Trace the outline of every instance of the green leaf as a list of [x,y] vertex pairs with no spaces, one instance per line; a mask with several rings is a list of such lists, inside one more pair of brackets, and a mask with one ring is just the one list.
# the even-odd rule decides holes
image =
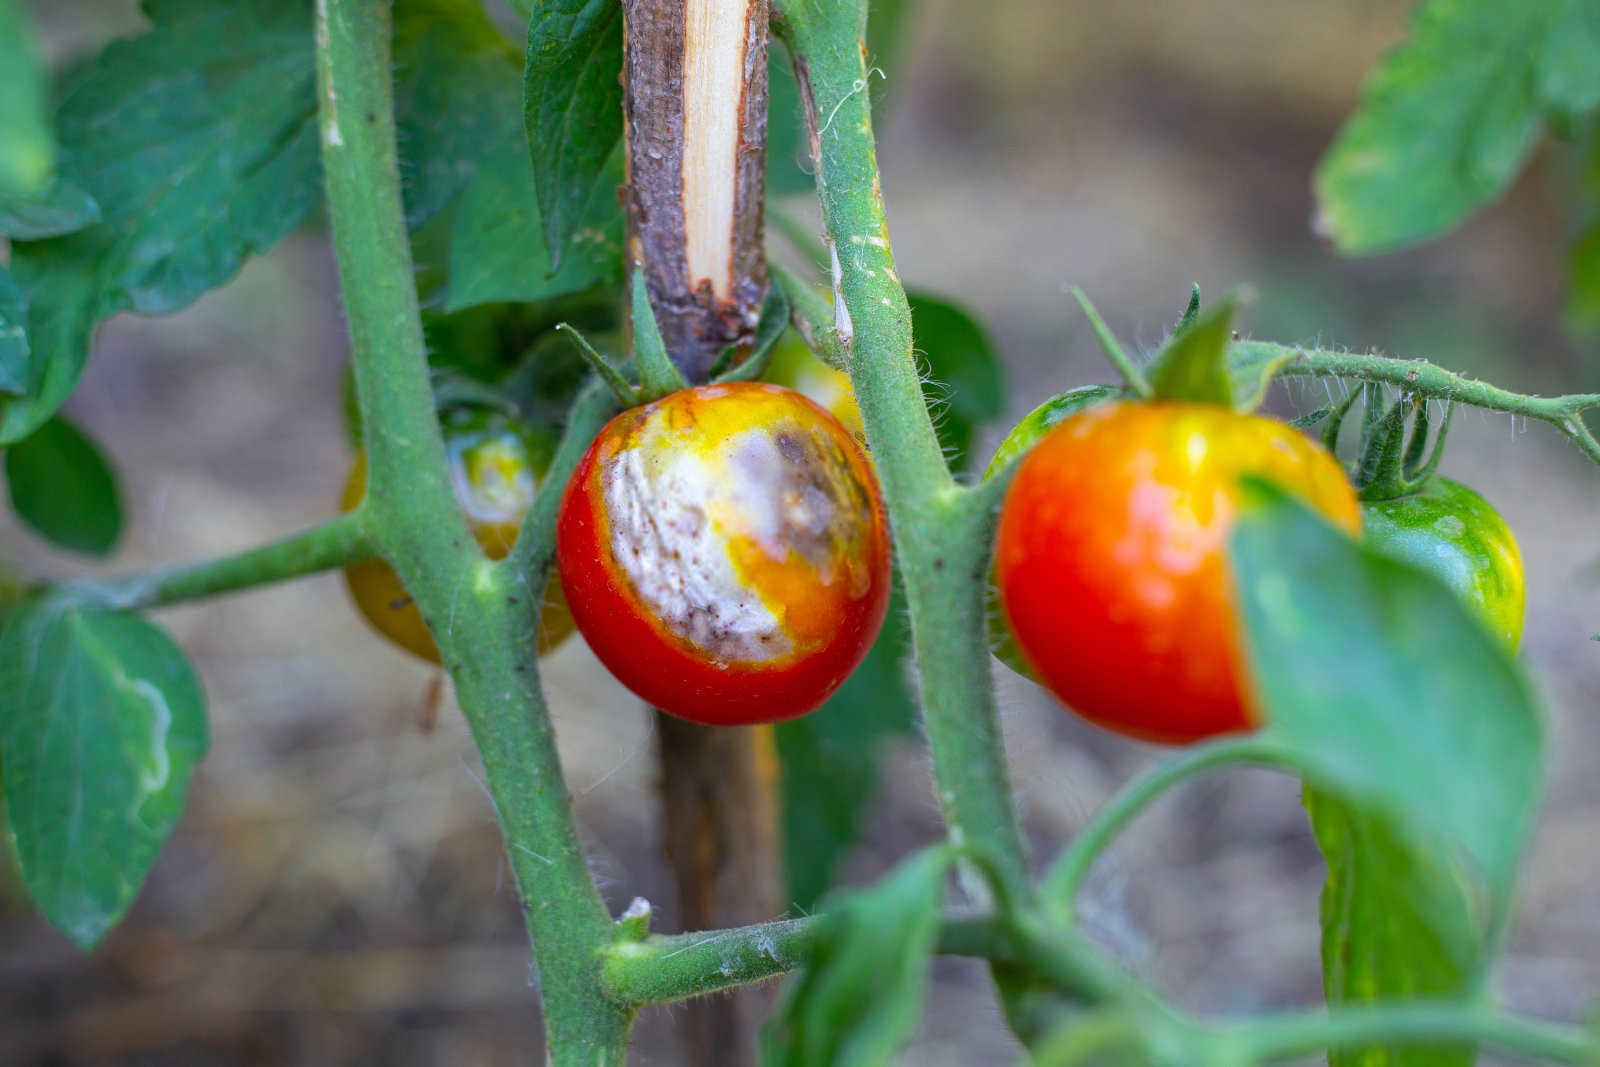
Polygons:
[[613,190],[622,179],[622,151],[617,148],[608,164],[607,179],[596,185],[592,201],[587,205],[586,224],[570,234],[560,268],[554,271],[544,246],[544,231],[535,200],[531,165],[520,139],[501,146],[484,161],[460,201],[450,247],[450,274],[445,308],[452,311],[484,303],[507,301],[535,302],[601,285],[614,286],[621,283],[622,216]]
[[1425,240],[1453,227],[1505,189],[1524,163],[1550,112],[1583,112],[1600,104],[1600,17],[1592,0],[1538,0],[1519,4],[1492,0],[1430,0],[1418,9],[1410,39],[1392,52],[1368,78],[1361,103],[1319,165],[1315,179],[1321,222],[1342,252],[1364,255]]
[[[1409,847],[1395,833],[1388,820],[1368,814],[1330,794],[1307,787],[1305,800],[1317,841],[1327,861],[1328,875],[1321,899],[1322,949],[1325,995],[1330,1004],[1362,1003],[1385,999],[1447,999],[1471,992],[1482,974],[1486,947],[1478,921],[1471,881],[1446,850]],[[1472,1048],[1434,1045],[1337,1050],[1329,1054],[1330,1067],[1470,1067],[1474,1057]]]
[[1006,396],[1005,378],[993,345],[985,330],[967,310],[933,293],[914,289],[906,291],[913,318],[914,345],[924,370],[923,385],[925,398],[934,413],[939,443],[957,471],[965,469],[976,429],[1004,413]]
[[31,356],[26,394],[0,401],[0,443],[16,442],[44,422],[71,392],[87,359],[90,335],[98,320],[122,310],[154,315],[177,310],[233,276],[246,256],[270,247],[309,212],[320,197],[309,3],[249,0],[222,6],[203,0],[150,0],[146,8],[155,28],[143,36],[110,44],[79,76],[57,112],[61,174],[98,204],[101,222],[68,236],[13,246],[12,274],[28,300]]
[[1232,406],[1236,394],[1224,356],[1232,334],[1232,319],[1237,307],[1237,297],[1231,295],[1197,314],[1188,324],[1174,333],[1146,371],[1156,399],[1179,400]]
[[522,141],[516,116],[521,56],[492,23],[477,0],[402,0],[396,5],[394,55],[397,78],[395,97],[397,137],[408,228],[416,229],[444,208],[470,181],[483,158],[508,141]]
[[0,233],[17,240],[28,241],[74,233],[100,220],[99,207],[86,190],[59,176],[42,191],[28,196],[7,196],[0,193]]
[[180,651],[161,630],[140,618],[46,598],[25,603],[12,614],[0,635],[0,754],[6,811],[27,891],[49,920],[83,948],[93,947],[128,909],[182,811],[191,770],[209,746],[201,688]]
[[1577,235],[1568,253],[1569,288],[1566,311],[1571,321],[1581,328],[1592,329],[1600,327],[1600,115],[1588,124],[1579,152],[1573,194]]
[[779,724],[774,731],[781,767],[781,806],[785,869],[788,873],[789,903],[808,913],[834,882],[840,863],[857,840],[862,817],[876,793],[879,763],[886,739],[915,732],[918,707],[904,675],[903,662],[910,644],[903,594],[897,583],[882,630],[865,660],[826,703],[811,714]]
[[926,989],[929,960],[937,938],[946,876],[952,862],[949,850],[938,846],[907,859],[874,887],[842,896],[820,918],[811,958],[805,969],[788,983],[762,1038],[762,1063],[768,1067],[807,1067],[824,1063],[840,1067],[872,1067],[889,1063],[917,1026]]
[[616,182],[610,161],[622,138],[623,92],[619,79],[623,61],[623,6],[616,0],[543,0],[531,11],[524,77],[524,120],[545,244],[551,266],[562,266],[574,234],[589,224],[597,194],[614,197]]
[[1487,894],[1490,929],[1503,919],[1538,804],[1542,775],[1542,726],[1529,687],[1495,637],[1435,578],[1355,543],[1280,491],[1260,481],[1251,481],[1251,503],[1235,530],[1231,552],[1251,671],[1270,738],[1280,741],[1310,781],[1367,815],[1385,819],[1412,854],[1462,856]]
[[122,530],[122,508],[115,475],[106,458],[90,438],[60,415],[55,417],[5,453],[5,469],[12,505],[19,517],[37,532],[60,547],[95,555],[110,553]]
[[26,389],[30,348],[26,332],[27,307],[25,299],[8,272],[0,266],[0,393],[22,394]]
[[41,74],[28,35],[18,0],[0,0],[0,194],[27,195],[39,192],[49,184],[55,163],[55,147],[46,120],[45,94]]

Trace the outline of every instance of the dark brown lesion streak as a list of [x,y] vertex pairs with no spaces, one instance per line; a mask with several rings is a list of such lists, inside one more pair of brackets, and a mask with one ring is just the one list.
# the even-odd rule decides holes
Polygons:
[[768,283],[763,250],[767,80],[768,0],[722,0],[732,16],[724,22],[744,39],[737,84],[719,90],[724,102],[738,93],[737,145],[731,174],[698,176],[698,182],[725,181],[732,184],[733,211],[727,239],[728,263],[718,278],[691,277],[686,230],[698,216],[695,203],[685,203],[685,115],[694,113],[695,103],[684,99],[685,75],[690,58],[685,53],[687,0],[624,0],[625,43],[624,68],[630,264],[641,264],[668,352],[690,383],[703,382],[726,346],[750,344]]

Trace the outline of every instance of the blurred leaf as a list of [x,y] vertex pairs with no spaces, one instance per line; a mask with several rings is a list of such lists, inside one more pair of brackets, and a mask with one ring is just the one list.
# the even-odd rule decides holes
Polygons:
[[766,187],[769,197],[811,192],[814,186],[805,120],[792,60],[783,42],[774,35],[769,44],[769,66],[768,137],[766,163]]
[[841,861],[857,841],[861,820],[877,790],[879,764],[885,738],[914,733],[917,722],[917,707],[902,667],[910,643],[903,593],[897,581],[883,628],[864,661],[826,703],[813,713],[780,724],[774,729],[781,765],[782,829],[790,904],[806,912],[814,910],[819,899],[833,884]]
[[1170,338],[1147,369],[1147,375],[1157,399],[1233,405],[1235,393],[1224,355],[1232,334],[1232,319],[1237,307],[1237,296],[1231,295],[1199,313]]
[[58,414],[31,435],[6,451],[4,464],[12,505],[19,517],[42,536],[61,547],[98,556],[111,552],[120,535],[123,521],[120,497],[114,472],[97,445],[74,425]]
[[915,0],[870,0],[868,13],[867,42],[868,63],[889,71],[891,78],[898,72],[898,61],[904,49],[910,12],[916,5]]
[[99,207],[85,190],[60,176],[41,191],[29,196],[7,196],[0,193],[0,233],[19,240],[28,241],[74,233],[100,220]]
[[622,179],[623,156],[620,146],[612,155],[604,180],[596,185],[584,226],[571,233],[561,267],[553,271],[545,250],[542,225],[534,198],[532,170],[520,140],[502,146],[485,160],[464,195],[457,215],[450,251],[450,276],[445,309],[453,311],[483,303],[505,301],[535,302],[601,285],[616,286],[621,282],[622,217],[613,192]]
[[[1318,843],[1327,861],[1328,875],[1321,902],[1322,948],[1325,995],[1330,1004],[1359,1003],[1385,999],[1450,999],[1452,994],[1470,994],[1481,974],[1486,950],[1469,878],[1446,850],[1408,847],[1395,834],[1388,820],[1364,813],[1333,795],[1307,787],[1305,800]],[[1338,1050],[1329,1054],[1329,1067],[1469,1067],[1475,1058],[1471,1048],[1433,1045]]]
[[397,76],[395,95],[397,137],[408,227],[415,229],[435,215],[468,184],[481,160],[503,143],[522,140],[516,117],[521,56],[487,17],[479,0],[398,0],[395,13],[394,59]]
[[596,197],[609,198],[614,209],[617,180],[610,164],[623,133],[623,89],[619,79],[623,63],[623,13],[619,0],[545,0],[534,7],[529,21],[524,78],[524,121],[539,212],[543,217],[543,242],[551,267],[562,266],[576,231],[591,225]]
[[[1337,796],[1364,817],[1383,818],[1412,857],[1464,857],[1487,892],[1487,915],[1503,917],[1534,818],[1542,779],[1542,726],[1529,689],[1502,647],[1451,591],[1430,576],[1351,541],[1281,491],[1251,480],[1251,504],[1237,526],[1231,548],[1250,666],[1270,736],[1280,742],[1314,785]],[[1450,915],[1429,913],[1438,937],[1451,938]]]
[[180,651],[164,632],[138,617],[47,599],[28,601],[11,615],[0,636],[0,753],[6,809],[27,891],[49,920],[82,947],[91,948],[126,913],[182,811],[190,772],[209,746],[201,688]]
[[27,381],[29,346],[26,330],[27,307],[25,299],[8,272],[0,266],[0,393],[19,394],[25,391]]
[[0,0],[0,194],[27,195],[41,192],[49,184],[55,161],[55,148],[46,119],[45,95],[42,78],[18,0]]
[[1590,0],[1530,0],[1518,4],[1494,0],[1430,0],[1418,9],[1409,40],[1389,54],[1367,79],[1361,103],[1319,165],[1315,180],[1321,222],[1342,252],[1357,254],[1377,252],[1421,241],[1448,230],[1505,189],[1521,167],[1550,112],[1581,113],[1600,104],[1600,9]]
[[1578,225],[1578,234],[1568,254],[1569,287],[1566,310],[1570,319],[1581,328],[1600,328],[1600,116],[1590,122],[1581,149],[1581,162],[1576,176],[1574,196]]
[[31,356],[26,395],[0,400],[0,443],[16,442],[44,422],[70,393],[87,359],[90,335],[97,321],[120,310],[156,315],[177,310],[234,274],[246,256],[269,247],[304,217],[320,198],[309,3],[257,0],[220,6],[203,0],[149,0],[146,7],[155,28],[140,37],[113,42],[80,75],[56,115],[62,173],[70,186],[82,187],[99,207],[101,223],[60,239],[13,244],[12,274],[28,300]]
[[941,446],[958,472],[967,466],[971,442],[978,427],[1004,413],[1006,392],[1004,375],[992,343],[981,325],[962,307],[930,292],[913,289],[906,291],[913,318],[914,346],[921,360],[925,360],[924,393],[934,419]]
[[874,887],[847,894],[830,904],[820,918],[810,961],[788,984],[762,1035],[762,1063],[768,1067],[811,1067],[822,1063],[843,1067],[874,1067],[890,1062],[917,1027],[926,990],[929,961],[939,929],[944,886],[951,859],[947,848],[937,847],[907,858]]

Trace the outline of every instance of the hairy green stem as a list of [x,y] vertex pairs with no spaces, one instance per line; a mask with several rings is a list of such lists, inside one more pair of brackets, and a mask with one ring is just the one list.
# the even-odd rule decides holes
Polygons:
[[121,578],[78,581],[66,586],[65,591],[117,610],[153,608],[227,593],[315,573],[373,556],[366,514],[360,508],[272,543],[200,563],[182,565]]
[[[619,1001],[638,1004],[671,1002],[765,980],[803,966],[813,945],[820,918],[806,917],[741,927],[668,936],[658,935],[637,941],[619,941],[604,952],[603,979],[610,994]],[[944,919],[935,950],[937,954],[1002,959],[1015,958],[1014,936],[1004,922],[993,917],[955,915]]]
[[865,6],[858,0],[819,7],[805,0],[776,0],[777,27],[795,57],[832,263],[835,323],[888,506],[899,563],[904,576],[920,673],[922,704],[939,797],[953,843],[981,841],[1011,878],[1019,881],[1025,868],[1024,851],[1005,766],[986,644],[973,638],[987,627],[984,601],[995,515],[987,501],[959,488],[950,475],[927,412],[913,355],[911,314],[891,251],[875,153],[864,46]]
[[[372,0],[318,0],[316,26],[319,117],[330,219],[351,340],[369,472],[366,504],[376,549],[400,575],[433,635],[478,745],[519,890],[539,972],[550,1060],[554,1064],[613,1064],[623,1060],[632,1013],[606,997],[599,982],[600,949],[613,938],[612,924],[584,861],[539,683],[534,637],[539,600],[530,583],[483,558],[454,499],[431,393],[403,216],[396,156],[392,90],[390,5]],[[516,558],[546,561],[562,471],[553,467],[540,494],[531,531],[544,542],[521,551]],[[576,447],[568,440],[557,457],[572,462]]]
[[1497,1013],[1476,1004],[1413,1002],[1260,1017],[1224,1026],[1207,1027],[1210,1039],[1233,1053],[1233,1058],[1217,1057],[1216,1062],[1273,1062],[1307,1056],[1334,1049],[1349,1049],[1381,1044],[1466,1043],[1481,1045],[1543,1060],[1566,1063],[1593,1063],[1600,1059],[1600,1042],[1592,1030]]
[[1227,738],[1180,752],[1155,766],[1117,792],[1091,819],[1047,871],[1040,885],[1040,897],[1063,924],[1072,922],[1073,900],[1100,853],[1153,801],[1175,785],[1220,766],[1247,763],[1274,764],[1281,762],[1281,751],[1269,737],[1252,735]]
[[1234,342],[1229,349],[1229,363],[1234,369],[1277,364],[1272,376],[1309,376],[1351,378],[1388,384],[1410,392],[1538,419],[1556,427],[1593,461],[1600,464],[1600,443],[1583,421],[1582,412],[1600,406],[1600,394],[1572,394],[1550,397],[1519,394],[1482,381],[1467,379],[1454,372],[1423,360],[1406,360],[1374,355],[1280,345],[1268,342]]

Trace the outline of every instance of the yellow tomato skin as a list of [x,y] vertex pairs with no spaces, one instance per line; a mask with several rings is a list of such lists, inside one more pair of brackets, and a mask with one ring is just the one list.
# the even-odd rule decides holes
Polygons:
[[[481,548],[490,559],[500,560],[509,553],[537,487],[528,447],[514,429],[501,427],[446,434],[455,495]],[[441,663],[435,640],[398,575],[386,562],[374,559],[345,566],[344,577],[350,596],[365,620],[396,645],[433,664]],[[545,589],[539,624],[538,649],[542,655],[558,646],[575,628],[557,575],[552,573]],[[349,511],[359,504],[367,487],[365,454],[358,451],[341,495],[341,510]]]

